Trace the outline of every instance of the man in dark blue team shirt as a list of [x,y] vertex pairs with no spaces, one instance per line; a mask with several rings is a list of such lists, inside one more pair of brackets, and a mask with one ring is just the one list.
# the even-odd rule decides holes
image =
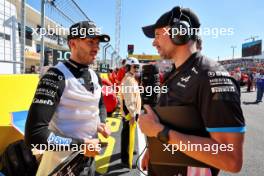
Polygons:
[[[170,59],[174,62],[172,71],[166,77],[164,81],[168,88],[168,92],[161,94],[158,106],[191,106],[198,110],[197,120],[204,122],[201,130],[207,132],[207,137],[202,137],[197,134],[184,134],[161,123],[156,115],[149,106],[145,106],[147,113],[139,117],[139,125],[143,133],[149,137],[156,137],[164,144],[172,144],[176,145],[185,144],[200,144],[203,146],[233,146],[228,150],[220,151],[216,154],[208,151],[197,151],[187,150],[181,151],[186,155],[210,166],[207,168],[201,168],[204,174],[217,175],[220,169],[231,172],[239,172],[242,166],[243,158],[243,145],[245,128],[245,124],[240,102],[240,89],[236,82],[222,66],[202,55],[197,49],[197,33],[194,32],[190,33],[191,29],[199,29],[200,23],[196,14],[187,8],[176,7],[161,16],[154,25],[143,27],[143,31],[146,36],[150,38],[154,38],[153,44],[162,58]],[[154,176],[197,175],[191,171],[198,170],[187,166],[175,165],[163,163],[164,164],[151,163],[151,157],[148,149],[142,159],[142,168],[148,170],[148,174]],[[188,33],[174,33],[182,29],[186,29]],[[161,157],[164,151],[157,151]]]

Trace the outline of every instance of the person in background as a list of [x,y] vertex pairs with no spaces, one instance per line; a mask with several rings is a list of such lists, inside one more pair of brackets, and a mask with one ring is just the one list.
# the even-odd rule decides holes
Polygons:
[[260,71],[256,78],[257,95],[256,102],[257,103],[263,102],[262,101],[264,90],[264,69],[260,69]]
[[252,71],[251,70],[248,74],[247,87],[247,92],[251,92],[252,90],[253,84],[254,76]]
[[[160,94],[159,102],[157,106],[163,107],[174,106],[185,106],[192,107],[198,110],[196,118],[201,121],[204,125],[199,129],[207,133],[207,137],[201,137],[198,133],[192,134],[192,129],[185,129],[186,133],[171,127],[171,124],[166,123],[162,123],[150,106],[145,105],[146,114],[140,114],[138,123],[141,130],[146,136],[156,138],[164,145],[167,144],[175,145],[186,144],[202,145],[206,144],[211,147],[216,145],[220,146],[228,144],[232,144],[232,151],[222,151],[216,154],[206,151],[201,150],[197,151],[192,149],[182,150],[183,154],[209,165],[208,167],[194,167],[186,165],[169,164],[151,163],[151,151],[147,148],[142,160],[141,166],[144,170],[148,170],[148,175],[152,176],[199,175],[199,176],[218,175],[219,170],[223,170],[235,173],[241,171],[243,160],[243,143],[245,134],[245,123],[243,114],[240,103],[240,88],[237,83],[219,63],[212,60],[201,54],[196,44],[197,34],[193,33],[178,34],[172,35],[173,29],[180,29],[181,27],[187,30],[200,29],[200,22],[198,16],[190,9],[177,6],[163,14],[156,22],[157,23],[142,28],[145,35],[150,38],[154,39],[152,44],[157,50],[162,59],[170,59],[173,63],[173,68],[169,74],[165,79],[163,85],[168,87],[167,92]],[[161,155],[165,152],[161,150],[158,154]],[[175,118],[180,118],[175,113]],[[199,173],[193,172],[198,170]]]
[[241,74],[240,68],[238,67],[237,69],[236,67],[233,77],[237,82],[239,86],[240,84],[242,75]]
[[256,91],[256,81],[257,79],[256,78],[258,74],[257,71],[253,71],[253,78],[252,87],[253,91]]
[[126,167],[132,168],[132,167],[134,144],[135,124],[141,109],[141,98],[140,93],[138,87],[138,83],[136,79],[136,76],[139,71],[140,68],[139,61],[135,58],[132,57],[127,59],[126,64],[126,72],[125,76],[122,80],[121,85],[121,94],[122,100],[121,100],[123,111],[125,115],[126,116],[122,119],[123,125],[123,126],[121,134],[121,160],[122,164]]

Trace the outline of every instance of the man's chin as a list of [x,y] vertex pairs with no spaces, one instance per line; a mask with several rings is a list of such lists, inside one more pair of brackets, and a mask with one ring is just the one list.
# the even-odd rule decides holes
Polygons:
[[173,58],[165,57],[161,57],[162,60],[171,60]]
[[89,57],[92,59],[90,60],[95,61],[96,59],[96,55],[93,55]]
[[171,58],[166,55],[163,54],[159,54],[162,60],[170,60]]
[[88,59],[87,57],[86,62],[85,64],[88,65],[93,64],[95,62],[96,58],[90,58]]
[[95,57],[93,60],[92,58],[89,64],[94,64],[94,63],[96,59]]

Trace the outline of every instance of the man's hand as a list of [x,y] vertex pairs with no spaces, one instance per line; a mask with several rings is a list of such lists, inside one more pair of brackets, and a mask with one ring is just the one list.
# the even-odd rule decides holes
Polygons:
[[144,134],[150,137],[157,137],[157,134],[165,127],[161,124],[160,124],[159,120],[155,113],[152,110],[150,106],[146,105],[143,107],[146,109],[147,113],[139,116],[139,120],[138,123],[141,130]]
[[111,132],[107,125],[103,123],[100,123],[97,128],[98,132],[102,134],[105,138],[108,138],[111,134]]
[[101,149],[99,142],[99,139],[91,139],[85,138],[84,141],[85,145],[84,152],[84,156],[89,157],[94,157],[99,154],[99,153]]
[[145,152],[143,157],[141,161],[141,168],[144,170],[142,171],[147,171],[148,170],[149,158],[149,151],[148,148]]

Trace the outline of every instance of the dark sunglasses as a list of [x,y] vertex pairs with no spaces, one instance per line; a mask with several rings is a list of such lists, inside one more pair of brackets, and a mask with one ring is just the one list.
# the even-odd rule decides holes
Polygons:
[[132,66],[136,69],[139,69],[141,67],[138,65],[134,65]]

